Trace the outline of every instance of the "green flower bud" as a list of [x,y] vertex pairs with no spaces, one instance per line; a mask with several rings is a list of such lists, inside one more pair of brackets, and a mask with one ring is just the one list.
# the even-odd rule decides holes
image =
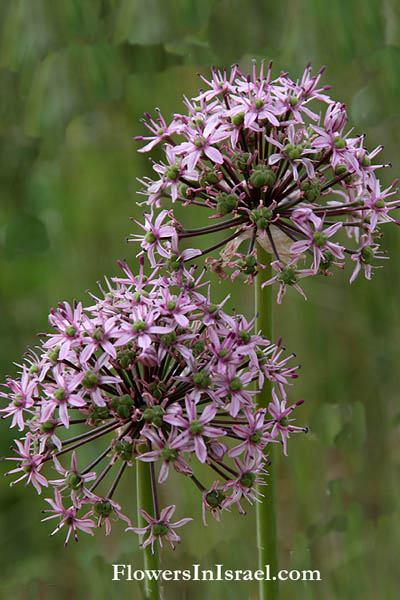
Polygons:
[[240,331],[238,336],[245,344],[249,343],[251,339],[251,334],[247,331],[241,330],[243,331]]
[[362,161],[362,165],[363,167],[367,167],[371,166],[371,159],[366,155],[365,155]]
[[30,375],[31,374],[35,374],[39,372],[39,368],[38,365],[32,365],[29,370]]
[[132,459],[133,449],[133,443],[126,440],[117,440],[116,444],[115,445],[115,451],[122,460],[124,460],[128,461]]
[[147,298],[149,297],[149,293],[145,290],[137,290],[133,295],[135,302],[140,302],[141,298],[143,297]]
[[168,179],[172,180],[173,181],[179,178],[179,167],[176,165],[171,165],[170,167],[166,169],[165,173]]
[[233,194],[227,194],[223,192],[218,194],[216,200],[217,200],[217,204],[216,208],[218,213],[225,215],[231,212],[237,208],[238,202],[238,198]]
[[199,149],[203,147],[204,141],[203,139],[199,138],[198,138],[194,141],[194,145],[198,148],[199,148]]
[[60,388],[55,390],[53,395],[57,401],[61,401],[64,400],[65,396],[65,390],[64,388]]
[[13,405],[16,407],[19,407],[23,405],[23,401],[22,403],[23,397],[19,394],[18,393],[13,401]]
[[287,285],[292,285],[296,283],[297,282],[297,278],[295,274],[295,269],[292,267],[287,267],[279,274],[278,279],[279,281]]
[[149,390],[153,397],[159,400],[162,398],[166,391],[166,386],[163,382],[159,382],[159,383],[154,382],[150,384],[149,389]]
[[82,379],[82,384],[86,387],[94,387],[98,384],[99,377],[96,373],[89,371],[87,371],[85,376],[83,380]]
[[256,430],[250,437],[250,441],[255,444],[259,443],[262,437],[262,431],[260,430]]
[[264,106],[264,102],[263,99],[260,98],[256,99],[255,104],[255,105],[258,110],[262,108]]
[[150,408],[146,408],[143,413],[143,419],[146,421],[152,421],[154,414],[153,410]]
[[76,333],[76,330],[74,326],[73,325],[69,325],[65,330],[65,334],[69,337],[74,337]]
[[323,259],[320,264],[319,271],[319,273],[324,274],[324,270],[325,272],[331,265],[332,261],[334,257],[332,253],[330,251],[326,251],[323,255]]
[[236,126],[240,126],[244,121],[245,114],[242,112],[240,112],[232,117],[232,123]]
[[220,307],[218,305],[214,304],[210,304],[209,307],[209,311],[210,315],[217,313]]
[[102,340],[103,332],[104,331],[100,328],[96,328],[92,335],[92,338],[99,342]]
[[55,428],[55,424],[49,421],[45,422],[40,424],[40,432],[46,434],[52,432]]
[[385,207],[385,201],[383,199],[379,199],[375,204],[375,207],[379,209],[381,209]]
[[345,164],[339,163],[341,164],[337,164],[335,168],[335,174],[338,176],[342,175],[347,171],[347,167]]
[[196,373],[194,373],[193,378],[195,385],[200,388],[205,389],[209,387],[211,382],[211,380],[209,376],[206,371],[203,370]]
[[295,96],[291,96],[289,100],[290,105],[292,106],[296,106],[299,102],[299,98],[298,98]]
[[162,342],[168,345],[171,345],[175,343],[177,338],[177,333],[174,331],[171,332],[167,334],[163,334],[161,337]]
[[317,246],[320,248],[324,247],[326,240],[325,235],[321,232],[315,232],[313,236],[313,240],[316,246]]
[[207,169],[203,174],[200,179],[200,184],[203,186],[210,185],[214,185],[218,183],[219,178],[217,174],[214,170],[215,169]]
[[287,148],[287,146],[291,146],[294,144],[288,144],[285,148],[287,155],[290,160],[295,160],[299,158],[301,156],[302,152],[303,149],[301,145],[298,145],[296,146],[292,149],[288,151],[286,150]]
[[108,517],[112,512],[113,509],[111,504],[109,501],[103,500],[105,501],[99,501],[94,504],[94,511],[96,515],[104,517]]
[[189,429],[192,434],[195,435],[201,434],[204,429],[204,425],[200,424],[199,420],[195,420],[191,422]]
[[148,231],[145,236],[144,239],[144,241],[151,244],[155,242],[156,241],[156,237],[152,231]]
[[52,350],[48,352],[48,357],[51,361],[56,362],[58,359],[60,350],[60,346],[54,346]]
[[255,169],[252,173],[249,179],[250,182],[253,187],[258,188],[275,185],[276,178],[276,174],[270,169],[265,168],[260,166]]
[[75,490],[80,488],[82,484],[82,480],[80,476],[77,474],[72,472],[68,474],[66,478],[66,483],[69,488],[75,489]]
[[171,254],[171,259],[169,259],[168,264],[169,268],[173,271],[176,271],[180,269],[181,265],[181,258],[176,254]]
[[193,356],[197,357],[197,356],[203,352],[205,347],[205,343],[201,340],[199,340],[195,342],[192,347]]
[[229,387],[231,391],[239,391],[243,389],[243,387],[241,381],[239,377],[234,377],[230,382]]
[[173,462],[178,458],[178,454],[177,450],[173,449],[171,449],[166,446],[166,447],[161,450],[160,453],[160,457],[165,461],[169,462],[169,461]]
[[255,482],[256,476],[253,472],[248,472],[243,474],[240,480],[241,485],[246,488],[251,488]]
[[284,427],[287,427],[289,423],[288,417],[286,416],[284,417],[280,420],[280,424]]
[[226,497],[224,493],[218,490],[213,490],[207,494],[206,497],[206,501],[208,505],[212,508],[219,508],[222,502],[225,498]]
[[163,523],[155,523],[152,527],[152,534],[155,536],[163,536],[167,534],[169,530],[169,528]]
[[167,307],[169,311],[173,311],[174,310],[176,306],[176,302],[173,300],[169,300],[167,304]]
[[346,140],[339,135],[337,135],[334,139],[334,146],[338,149],[344,149],[346,146]]
[[369,264],[371,263],[374,256],[374,250],[370,247],[366,246],[368,247],[364,247],[361,251],[361,254],[363,261],[365,264]]
[[132,330],[137,333],[144,331],[148,328],[147,327],[146,323],[142,320],[136,320],[132,325]]

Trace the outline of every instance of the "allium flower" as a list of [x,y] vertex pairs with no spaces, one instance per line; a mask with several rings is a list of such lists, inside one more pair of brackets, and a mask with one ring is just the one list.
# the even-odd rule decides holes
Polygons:
[[162,538],[168,541],[173,549],[175,549],[175,543],[179,543],[181,539],[174,530],[174,529],[182,526],[192,520],[192,518],[184,518],[172,524],[170,520],[176,509],[176,505],[171,505],[161,510],[160,515],[156,518],[151,517],[147,512],[140,508],[140,513],[149,524],[148,526],[142,528],[134,527],[128,527],[125,531],[132,530],[139,535],[143,536],[148,533],[149,535],[146,540],[143,541],[142,546],[144,549],[150,543],[154,554],[154,544],[157,540],[162,548]]
[[[262,266],[257,261],[255,251],[257,243],[274,257],[280,273],[265,284],[279,283],[278,303],[289,285],[300,291],[299,278],[320,274],[329,275],[333,267],[343,268],[347,258],[357,263],[350,280],[355,279],[362,267],[367,278],[371,277],[372,263],[378,252],[381,226],[389,222],[400,223],[395,216],[400,200],[389,200],[396,192],[397,180],[383,190],[375,171],[388,165],[373,163],[382,146],[370,151],[364,145],[364,135],[354,135],[348,127],[345,105],[332,100],[326,93],[329,86],[319,87],[323,69],[312,77],[310,65],[306,68],[300,81],[293,81],[286,72],[273,79],[271,62],[265,71],[263,62],[258,73],[254,64],[251,75],[243,75],[235,65],[230,72],[213,70],[210,82],[202,77],[209,89],[185,103],[188,114],[175,114],[169,126],[159,112],[156,121],[146,114],[144,123],[153,134],[159,123],[159,131],[151,140],[141,151],[147,151],[160,142],[167,158],[166,164],[154,164],[156,180],[143,179],[145,201],[152,209],[147,221],[151,219],[155,207],[163,207],[166,200],[203,208],[214,224],[189,230],[176,220],[172,220],[174,244],[210,234],[224,234],[221,240],[197,254],[204,255],[222,249],[219,257],[208,256],[208,265],[223,278],[231,268],[233,278],[242,272],[250,283]],[[171,248],[171,243],[163,236],[153,245],[162,263],[170,263],[180,252]],[[133,235],[130,240],[139,242],[144,250],[149,246],[146,236]]]
[[[297,375],[298,366],[288,365],[291,356],[284,356],[280,340],[277,346],[254,331],[254,320],[248,321],[240,315],[229,316],[223,309],[224,301],[218,305],[211,304],[208,284],[181,264],[167,278],[156,269],[145,279],[142,260],[140,273],[135,277],[126,264],[122,262],[123,275],[112,280],[90,306],[59,304],[49,317],[54,333],[42,334],[42,345],[27,354],[16,379],[7,378],[8,391],[0,394],[10,402],[2,411],[4,418],[12,417],[11,426],[18,424],[22,432],[15,449],[17,456],[9,458],[18,465],[8,473],[20,475],[16,481],[31,482],[39,494],[43,486],[54,488],[55,499],[45,498],[51,505],[49,520],[57,517],[61,520],[53,533],[67,526],[66,542],[80,530],[91,534],[104,523],[107,535],[111,530],[111,520],[123,519],[131,528],[131,522],[113,498],[119,483],[140,460],[149,464],[154,502],[154,518],[142,509],[141,514],[150,524],[145,528],[132,528],[139,534],[149,534],[142,546],[168,540],[173,547],[180,539],[173,529],[186,523],[188,518],[171,523],[174,505],[159,512],[157,485],[167,480],[171,467],[198,487],[203,508],[219,518],[219,512],[234,505],[243,513],[240,502],[256,500],[255,484],[261,481],[268,460],[264,453],[269,442],[281,443],[286,451],[287,432],[301,428],[283,426],[283,421],[292,409],[286,409],[286,387]],[[256,409],[253,397],[266,378],[272,382],[274,393],[269,415]],[[195,477],[193,466],[196,461],[207,466],[218,479],[208,489]],[[99,455],[89,464],[85,463],[79,449],[88,444],[94,445]]]
[[78,529],[93,536],[92,529],[96,526],[93,521],[85,516],[79,518],[76,516],[81,506],[81,502],[74,497],[72,497],[72,504],[69,508],[65,508],[61,494],[59,490],[55,488],[55,500],[48,498],[44,499],[53,507],[42,512],[46,513],[48,512],[55,513],[41,520],[46,521],[55,518],[59,518],[60,522],[50,535],[54,535],[66,524],[68,529],[65,541],[65,545],[67,545],[73,531],[75,541],[78,541],[77,531]]

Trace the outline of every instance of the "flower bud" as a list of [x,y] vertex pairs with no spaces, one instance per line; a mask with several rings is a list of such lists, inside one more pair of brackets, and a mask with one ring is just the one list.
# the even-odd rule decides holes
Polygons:
[[334,146],[338,149],[344,149],[346,146],[346,140],[342,137],[339,135],[337,135],[334,139]]
[[197,435],[202,433],[204,429],[204,425],[203,425],[198,421],[200,420],[193,420],[190,425],[189,429],[190,431],[193,435]]
[[272,170],[267,168],[264,166],[260,166],[253,170],[249,180],[252,186],[256,188],[260,188],[266,186],[271,186],[275,184],[276,178],[276,174]]
[[94,511],[96,515],[104,517],[108,517],[112,512],[112,506],[110,502],[106,500],[102,501],[99,501],[94,504]]
[[229,387],[231,391],[239,391],[243,389],[242,383],[239,377],[234,377],[230,382]]
[[165,173],[168,179],[172,180],[173,181],[179,178],[179,167],[176,165],[171,165],[170,167],[166,169]]
[[247,472],[242,475],[240,481],[241,485],[246,488],[251,488],[255,482],[256,476],[255,474],[251,472]]
[[74,326],[73,325],[69,325],[65,330],[65,334],[69,337],[74,337],[76,333],[76,330]]
[[313,240],[316,246],[317,246],[320,248],[324,247],[326,240],[325,235],[321,232],[315,232],[313,236]]
[[169,530],[169,528],[163,523],[155,523],[152,527],[152,534],[155,536],[163,536],[167,534]]
[[[232,123],[236,126],[240,126],[244,121],[245,114],[242,112],[240,112],[232,117]],[[256,104],[257,106],[257,103]]]
[[361,255],[362,259],[365,264],[369,264],[371,263],[374,256],[374,251],[371,247],[367,246],[361,250]]
[[222,502],[225,498],[225,494],[221,491],[217,490],[211,490],[213,491],[208,492],[205,498],[208,505],[212,508],[220,508]]
[[193,374],[193,380],[196,386],[202,389],[206,389],[210,386],[211,380],[209,376],[205,370],[203,370]]

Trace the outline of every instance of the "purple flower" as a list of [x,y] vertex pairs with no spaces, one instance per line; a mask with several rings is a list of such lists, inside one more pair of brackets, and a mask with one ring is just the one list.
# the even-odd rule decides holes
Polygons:
[[287,440],[290,436],[290,433],[306,432],[305,428],[296,426],[289,424],[295,419],[288,419],[289,416],[297,406],[304,402],[302,399],[286,409],[286,400],[281,401],[280,402],[273,389],[272,395],[274,400],[268,405],[268,410],[273,419],[269,424],[271,428],[271,436],[274,438],[280,435],[282,441],[285,457],[287,454]]
[[170,543],[172,549],[175,549],[175,544],[180,542],[182,540],[174,530],[175,528],[179,528],[192,520],[192,518],[184,518],[176,522],[172,523],[170,521],[176,509],[176,505],[171,505],[161,510],[161,512],[158,518],[151,517],[147,512],[140,508],[140,513],[145,520],[150,524],[145,527],[129,527],[125,530],[132,530],[141,536],[149,535],[142,543],[143,548],[151,544],[152,551],[154,554],[154,545],[157,541],[162,548],[162,540],[164,539]]
[[[250,284],[264,265],[258,263],[256,250],[259,245],[273,257],[280,273],[268,280],[267,285],[279,283],[278,302],[282,300],[289,284],[302,293],[297,280],[301,277],[332,274],[334,268],[343,268],[347,260],[373,249],[371,258],[378,257],[382,226],[390,222],[400,224],[393,212],[400,207],[400,199],[386,200],[396,192],[397,180],[383,191],[376,172],[390,165],[373,163],[383,146],[370,150],[365,145],[365,134],[357,135],[349,128],[345,105],[330,98],[326,92],[330,86],[319,86],[323,68],[314,76],[308,64],[300,80],[293,81],[286,72],[273,79],[271,62],[266,70],[262,62],[258,72],[255,63],[251,74],[245,76],[235,64],[230,72],[213,70],[211,80],[202,77],[209,88],[190,100],[184,99],[190,114],[173,114],[174,133],[163,148],[172,171],[170,181],[165,175],[165,164],[153,165],[160,180],[144,180],[142,194],[151,207],[163,207],[168,200],[198,207],[211,218],[209,226],[188,229],[175,218],[171,240],[162,237],[154,248],[154,261],[168,268],[183,269],[186,261],[205,256],[208,266],[224,279],[232,269],[232,280],[242,274]],[[197,237],[218,234],[224,237],[202,250],[175,261],[169,249]],[[139,242],[145,251],[146,245],[141,236],[133,236],[132,240]],[[361,270],[355,269],[352,275],[352,282]],[[342,231],[347,233],[347,242],[343,241]],[[333,193],[341,201],[332,201]],[[316,110],[308,108],[312,101]],[[367,278],[371,269],[364,269]],[[173,254],[181,256],[177,249]]]
[[63,499],[58,489],[55,489],[55,500],[48,498],[44,499],[48,502],[52,508],[44,511],[43,512],[55,513],[41,520],[46,521],[55,518],[59,518],[60,522],[50,535],[52,536],[66,525],[68,529],[65,541],[65,545],[67,545],[72,532],[74,535],[75,541],[78,541],[77,530],[81,530],[86,533],[93,535],[92,529],[96,526],[92,520],[85,517],[79,519],[76,515],[80,507],[80,503],[73,503],[73,505],[66,509],[63,504]]
[[40,495],[41,491],[41,486],[48,487],[48,480],[39,472],[43,465],[44,460],[43,455],[30,453],[33,439],[31,434],[29,432],[25,438],[24,444],[15,439],[15,443],[18,448],[13,450],[19,454],[19,458],[14,457],[6,458],[9,460],[20,462],[20,466],[8,472],[7,475],[23,472],[23,474],[16,480],[11,483],[10,486],[14,485],[20,481],[26,479],[26,486],[31,483]]
[[224,430],[208,425],[214,418],[217,411],[217,406],[210,405],[205,408],[198,418],[195,402],[188,397],[185,398],[186,417],[169,415],[164,416],[164,421],[183,430],[170,444],[171,449],[175,449],[185,448],[193,440],[195,453],[200,462],[203,463],[207,460],[207,449],[203,437],[219,437],[225,434]]
[[[3,416],[20,425],[22,438],[16,441],[17,456],[8,459],[18,463],[10,473],[19,475],[16,482],[32,483],[39,494],[43,486],[54,488],[55,500],[47,499],[51,506],[49,519],[60,518],[54,533],[67,526],[66,542],[80,530],[92,534],[94,529],[104,524],[106,535],[110,531],[112,519],[122,519],[130,525],[129,518],[114,498],[121,480],[129,476],[139,459],[149,464],[155,518],[148,516],[149,527],[134,530],[147,535],[144,546],[165,539],[173,545],[180,540],[173,528],[187,522],[170,523],[174,506],[159,513],[159,487],[166,481],[171,467],[199,490],[202,507],[218,519],[220,512],[234,506],[242,513],[242,499],[252,501],[257,493],[246,484],[249,470],[261,481],[263,468],[248,461],[287,433],[275,425],[275,413],[263,417],[254,405],[253,397],[267,378],[275,388],[274,398],[285,403],[287,396],[286,388],[297,375],[297,367],[290,364],[292,356],[284,354],[280,339],[277,345],[254,331],[254,323],[237,314],[229,315],[224,310],[226,299],[218,304],[212,302],[208,283],[191,268],[172,269],[168,276],[157,266],[146,280],[141,259],[139,275],[134,276],[126,263],[120,263],[124,275],[106,281],[106,291],[101,287],[99,297],[91,293],[92,305],[74,309],[60,303],[51,313],[52,333],[46,334],[36,352],[27,354],[15,379],[9,377],[0,398],[10,403],[2,411]],[[212,473],[213,478],[207,488],[197,477],[196,462]],[[93,444],[97,450],[90,463],[80,449]],[[62,336],[72,320],[74,329],[73,343]],[[171,243],[172,252],[179,249]]]

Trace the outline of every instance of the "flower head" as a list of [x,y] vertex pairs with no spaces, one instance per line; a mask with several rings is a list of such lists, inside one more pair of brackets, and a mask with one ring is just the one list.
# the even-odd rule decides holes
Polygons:
[[[375,172],[387,165],[374,162],[382,146],[371,151],[364,146],[364,135],[356,135],[346,128],[348,120],[345,105],[331,99],[326,93],[328,86],[319,86],[323,70],[313,76],[309,64],[300,80],[293,81],[286,72],[273,79],[271,62],[266,70],[262,62],[258,73],[254,63],[252,73],[246,77],[235,65],[230,72],[213,70],[210,81],[202,77],[208,88],[193,99],[184,101],[189,114],[174,114],[168,137],[162,133],[151,141],[151,147],[161,142],[169,164],[174,164],[174,177],[165,177],[165,168],[154,163],[154,170],[161,179],[143,181],[145,202],[152,207],[164,206],[165,200],[203,208],[201,212],[212,219],[211,225],[188,230],[175,219],[171,235],[176,245],[198,236],[220,234],[221,240],[196,254],[201,257],[220,250],[220,257],[208,256],[208,265],[222,277],[230,270],[234,279],[242,272],[251,284],[260,268],[254,251],[258,244],[272,255],[281,272],[266,283],[279,283],[278,299],[280,303],[288,284],[300,291],[299,277],[330,274],[332,267],[343,267],[349,258],[363,267],[360,251],[372,261],[377,255],[381,227],[389,222],[400,223],[394,215],[400,204],[400,200],[388,198],[396,193],[397,180],[383,190]],[[161,263],[169,264],[181,252],[171,249],[171,243],[163,237],[155,249]],[[153,132],[155,122],[146,114],[145,125]],[[138,235],[131,238],[146,249],[146,241]],[[352,282],[361,269],[356,267],[351,277]],[[363,269],[367,278],[371,276],[371,267]],[[149,143],[141,151],[151,149]]]
[[[142,546],[166,540],[173,546],[180,540],[174,529],[191,519],[170,523],[174,505],[159,512],[157,486],[166,481],[172,468],[199,488],[203,508],[217,517],[220,511],[235,505],[243,512],[240,502],[255,499],[255,491],[246,484],[245,471],[251,469],[260,481],[267,461],[263,451],[270,442],[286,444],[287,432],[273,426],[277,401],[286,402],[286,388],[297,375],[298,366],[289,366],[290,356],[282,356],[281,342],[274,344],[254,330],[254,323],[237,314],[227,315],[223,302],[217,305],[211,303],[209,285],[200,277],[195,279],[193,269],[179,269],[167,277],[156,267],[146,280],[142,272],[136,277],[125,263],[121,263],[124,275],[106,283],[108,290],[99,298],[92,294],[92,306],[61,304],[51,312],[50,321],[54,331],[42,336],[42,345],[33,353],[27,354],[16,379],[7,378],[8,391],[0,395],[10,403],[2,410],[3,418],[10,418],[21,427],[21,439],[16,441],[16,457],[9,457],[19,465],[9,473],[20,475],[14,483],[23,480],[41,492],[42,487],[54,487],[54,499],[46,499],[51,505],[47,519],[60,518],[54,533],[67,526],[66,542],[80,530],[92,534],[94,528],[104,525],[108,535],[113,518],[131,522],[114,497],[120,481],[130,473],[139,459],[149,465],[154,503],[154,518],[141,511],[149,526],[134,531],[148,535]],[[276,401],[269,415],[257,409],[253,398],[266,378],[272,382]],[[206,488],[194,474],[195,461],[208,468],[223,483]],[[93,442],[103,444],[99,455],[88,465],[79,449]]]

